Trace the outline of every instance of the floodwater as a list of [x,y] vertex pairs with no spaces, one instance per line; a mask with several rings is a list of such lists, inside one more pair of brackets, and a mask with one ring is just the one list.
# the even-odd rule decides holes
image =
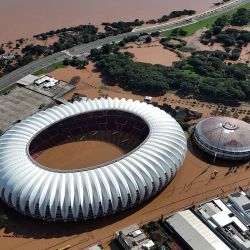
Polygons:
[[145,20],[148,20],[152,18],[157,18],[174,10],[190,9],[194,9],[200,12],[213,6],[214,0],[128,0],[74,0],[45,0],[41,1],[27,0],[0,0],[0,43],[5,42],[23,37],[29,37],[36,34],[59,28],[88,23],[99,24],[104,21],[133,20],[137,18]]
[[123,156],[125,152],[120,148],[113,144],[102,141],[81,141],[79,142],[69,143],[50,148],[44,151],[36,160],[39,164],[54,169],[68,170],[73,169],[78,169],[85,168],[98,165],[100,164],[109,162]]

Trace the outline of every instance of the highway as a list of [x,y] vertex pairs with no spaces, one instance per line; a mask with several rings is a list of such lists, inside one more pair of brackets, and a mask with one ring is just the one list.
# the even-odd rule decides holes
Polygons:
[[85,44],[78,45],[66,51],[59,52],[41,59],[32,62],[0,78],[0,89],[3,89],[14,83],[23,77],[29,74],[37,71],[50,65],[54,63],[59,62],[66,58],[70,56],[77,56],[87,54],[94,48],[98,48],[105,44],[113,42],[118,42],[122,40],[122,39],[131,35],[136,35],[145,32],[150,33],[158,31],[162,32],[163,31],[170,30],[192,24],[227,11],[238,7],[243,4],[249,2],[250,0],[235,0],[215,8],[211,9],[200,14],[182,18],[176,21],[140,28],[135,28],[132,32],[120,34],[116,36],[108,37],[101,39]]

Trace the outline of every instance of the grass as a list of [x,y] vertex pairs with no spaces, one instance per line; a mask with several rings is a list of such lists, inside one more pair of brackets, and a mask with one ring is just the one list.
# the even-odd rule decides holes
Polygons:
[[64,68],[65,66],[62,61],[60,62],[58,62],[50,65],[39,70],[34,73],[34,75],[38,76],[44,74],[46,74],[60,68]]
[[16,87],[17,85],[18,84],[14,83],[10,85],[5,88],[1,89],[0,91],[0,95],[2,95],[8,92],[9,91],[10,91]]
[[[228,15],[230,16],[234,14],[238,9],[243,8],[250,9],[250,3],[247,3],[237,8],[224,13],[219,14],[215,16],[208,18],[204,20],[199,21],[199,22],[182,27],[183,30],[187,32],[187,35],[185,36],[190,36],[194,34],[196,31],[205,27],[210,28],[216,20],[220,17],[224,15]],[[168,30],[163,32],[162,31],[161,35],[167,37],[170,35],[171,31],[172,30]]]

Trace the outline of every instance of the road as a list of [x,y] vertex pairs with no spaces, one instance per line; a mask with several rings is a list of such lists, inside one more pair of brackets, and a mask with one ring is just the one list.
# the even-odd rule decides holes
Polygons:
[[147,27],[134,29],[132,32],[120,34],[116,36],[108,37],[91,42],[87,44],[78,45],[66,51],[59,52],[41,59],[37,60],[26,65],[0,78],[0,89],[3,89],[14,83],[23,77],[29,74],[37,71],[54,63],[59,62],[66,58],[66,57],[73,56],[83,55],[89,53],[91,49],[100,47],[105,44],[113,42],[119,42],[124,38],[131,35],[135,35],[144,32],[150,33],[158,31],[162,32],[163,31],[170,30],[188,25],[208,18],[238,7],[243,4],[249,2],[250,0],[235,0],[228,3],[218,7],[211,9],[200,14],[191,16],[177,20],[178,21],[168,22],[163,24],[155,25]]

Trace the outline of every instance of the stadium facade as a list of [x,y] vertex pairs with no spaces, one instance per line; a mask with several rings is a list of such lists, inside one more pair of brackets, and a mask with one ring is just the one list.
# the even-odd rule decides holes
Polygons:
[[199,122],[196,126],[193,136],[193,138],[198,147],[207,153],[217,158],[229,160],[241,161],[245,161],[250,160],[250,125],[243,121],[228,117],[221,117],[211,117],[203,120]]
[[[122,99],[112,99],[108,98],[76,102],[53,107],[41,112],[37,113],[16,125],[5,133],[0,139],[0,186],[1,198],[9,205],[21,213],[32,217],[50,221],[77,221],[100,217],[121,211],[147,200],[164,188],[174,177],[182,165],[184,160],[187,148],[185,135],[178,123],[169,115],[158,108],[142,102]],[[39,165],[35,160],[44,150],[59,145],[80,140],[101,140],[108,141],[124,149],[126,154],[116,160],[96,166],[80,169],[64,170],[54,169]]]

